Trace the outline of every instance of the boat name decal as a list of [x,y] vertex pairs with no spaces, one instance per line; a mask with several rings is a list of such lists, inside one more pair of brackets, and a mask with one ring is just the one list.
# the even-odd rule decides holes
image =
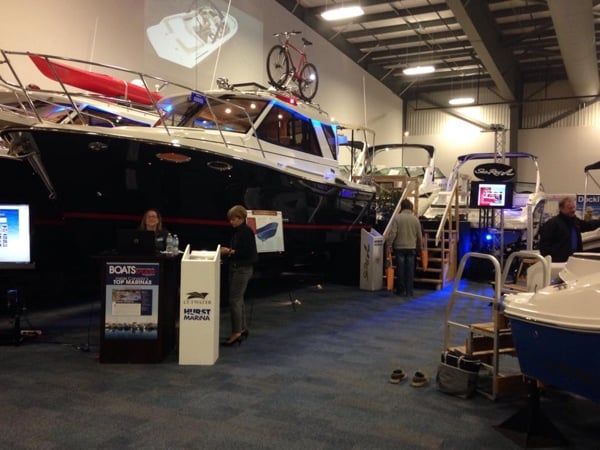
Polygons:
[[513,178],[516,174],[514,168],[509,165],[498,163],[485,163],[478,166],[474,168],[473,173],[476,177],[486,181],[507,181]]

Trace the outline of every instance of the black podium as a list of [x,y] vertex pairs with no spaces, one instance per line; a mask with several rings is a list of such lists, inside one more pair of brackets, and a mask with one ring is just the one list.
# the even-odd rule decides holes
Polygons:
[[158,255],[154,256],[134,256],[119,255],[99,257],[102,283],[102,309],[101,314],[99,359],[101,363],[159,363],[173,350],[176,340],[176,323],[179,312],[179,294],[180,260],[179,256]]

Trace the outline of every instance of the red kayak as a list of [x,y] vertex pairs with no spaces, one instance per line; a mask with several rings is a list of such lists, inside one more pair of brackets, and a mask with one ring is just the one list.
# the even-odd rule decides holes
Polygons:
[[152,104],[152,97],[156,101],[160,100],[162,96],[155,92],[150,92],[151,98],[148,91],[142,86],[107,75],[88,71],[52,61],[50,64],[47,59],[40,56],[34,55],[29,55],[32,61],[45,76],[55,81],[61,81],[65,84],[111,97],[115,97],[146,105]]

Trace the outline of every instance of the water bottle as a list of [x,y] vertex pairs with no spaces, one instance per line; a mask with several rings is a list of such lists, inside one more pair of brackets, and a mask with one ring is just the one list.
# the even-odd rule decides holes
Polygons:
[[167,254],[173,254],[174,242],[174,238],[172,234],[170,233],[168,233],[166,240],[166,249],[165,249]]
[[174,234],[173,239],[173,254],[177,255],[179,252],[179,239],[177,234]]

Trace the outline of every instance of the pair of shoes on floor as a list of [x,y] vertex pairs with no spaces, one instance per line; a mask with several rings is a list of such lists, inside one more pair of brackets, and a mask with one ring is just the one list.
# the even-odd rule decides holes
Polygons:
[[[428,384],[428,377],[424,372],[420,371],[416,371],[412,378],[411,382],[411,386],[416,387],[422,387]],[[390,376],[389,382],[393,384],[398,384],[402,381],[407,378],[407,374],[401,369],[395,369]]]

